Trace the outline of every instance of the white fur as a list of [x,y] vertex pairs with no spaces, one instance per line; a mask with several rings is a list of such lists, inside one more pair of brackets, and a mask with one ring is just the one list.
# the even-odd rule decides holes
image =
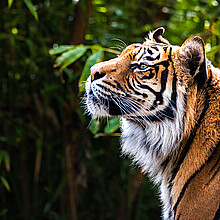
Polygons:
[[[156,184],[161,183],[160,187],[161,195],[160,197],[163,204],[163,213],[164,219],[167,219],[169,215],[169,211],[171,207],[170,201],[170,197],[168,191],[168,186],[167,182],[170,176],[172,164],[172,158],[169,164],[163,172],[161,164],[168,156],[172,157],[178,149],[178,144],[180,141],[183,128],[184,114],[185,109],[183,97],[185,91],[179,86],[177,91],[178,95],[176,117],[172,120],[166,119],[162,122],[151,123],[147,124],[145,129],[139,124],[127,119],[123,118],[122,121],[122,151],[123,153],[132,157],[134,162],[139,165],[142,169],[144,173],[148,173],[152,178]],[[158,150],[159,154],[157,156],[154,150]],[[146,146],[150,146],[147,150]]]

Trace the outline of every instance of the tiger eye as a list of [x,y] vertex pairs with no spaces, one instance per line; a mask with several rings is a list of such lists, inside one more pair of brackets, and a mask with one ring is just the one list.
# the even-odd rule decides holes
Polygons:
[[141,63],[140,68],[143,69],[147,68],[147,65],[146,64],[142,64]]

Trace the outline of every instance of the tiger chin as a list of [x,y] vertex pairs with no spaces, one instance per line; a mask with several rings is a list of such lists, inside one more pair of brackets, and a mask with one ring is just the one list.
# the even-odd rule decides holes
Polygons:
[[94,65],[91,69],[91,74],[86,83],[87,107],[91,115],[106,116],[120,116],[122,133],[121,141],[123,153],[131,156],[136,164],[142,168],[143,173],[147,173],[160,187],[160,198],[163,205],[163,219],[219,219],[220,187],[219,161],[220,147],[220,70],[214,67],[206,57],[203,40],[197,36],[188,38],[180,47],[172,45],[162,37],[165,28],[159,28],[151,33],[144,43],[130,44],[117,58]]

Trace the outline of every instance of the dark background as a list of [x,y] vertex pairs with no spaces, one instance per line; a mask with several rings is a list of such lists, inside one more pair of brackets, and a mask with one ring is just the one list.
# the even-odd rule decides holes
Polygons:
[[[193,35],[199,35],[204,39],[207,55],[215,66],[219,66],[220,60],[220,8],[217,0],[116,0],[62,0],[7,0],[0,0],[0,7],[0,167],[0,219],[11,219],[34,220],[38,219],[97,220],[136,220],[159,219],[161,215],[161,206],[158,199],[157,187],[153,185],[149,179],[143,176],[130,160],[121,155],[119,140],[120,131],[118,128],[119,120],[95,119],[91,121],[90,116],[86,115],[83,107],[83,84],[78,85],[79,79],[81,83],[88,75],[88,67],[97,61],[106,60],[116,56],[115,51],[121,50],[124,46],[121,40],[128,44],[135,42],[143,42],[148,32],[162,26],[166,28],[164,36],[173,44],[181,45],[185,39]],[[67,62],[70,57],[57,51],[61,45],[97,45],[95,49],[91,47],[75,61]],[[96,52],[95,59],[87,60]],[[64,60],[55,67],[60,58]],[[114,49],[112,54],[108,49]],[[64,69],[63,64],[68,64]]]

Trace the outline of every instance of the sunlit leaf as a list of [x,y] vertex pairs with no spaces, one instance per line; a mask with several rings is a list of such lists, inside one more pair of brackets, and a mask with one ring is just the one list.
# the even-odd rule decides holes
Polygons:
[[101,125],[99,120],[96,116],[96,118],[93,118],[89,126],[89,130],[94,134],[98,134],[97,133],[100,129],[100,125]]
[[120,126],[120,117],[116,117],[114,118],[113,118],[109,120],[107,125],[105,126],[104,131],[106,133],[112,133],[116,131]]
[[104,52],[101,50],[99,50],[99,51],[95,53],[90,56],[89,57],[86,62],[82,72],[81,76],[79,80],[79,91],[81,92],[83,91],[85,87],[85,83],[84,83],[90,74],[90,68],[95,64],[101,61],[103,57]]
[[70,45],[60,45],[62,46],[58,46],[57,48],[50,49],[49,51],[50,55],[53,55],[62,53],[68,50],[74,49],[76,46]]
[[211,34],[213,34],[220,37],[220,19],[219,21],[213,24],[211,32],[213,33]]
[[12,5],[14,0],[8,0],[8,8],[11,8]]
[[0,176],[0,179],[2,183],[6,189],[6,190],[10,192],[11,190],[7,180],[2,176]]
[[1,151],[0,152],[0,167],[2,163],[4,160],[4,163],[7,171],[8,170],[9,172],[10,168],[10,158],[8,152],[7,152],[3,150]]
[[210,51],[206,52],[206,53],[208,56],[213,55],[219,52],[220,52],[220,45],[215,45],[217,46],[213,46]]
[[87,51],[87,47],[83,45],[78,45],[80,46],[76,46],[74,49],[64,53],[56,59],[56,63],[58,63],[54,66],[56,67],[60,67],[59,66],[63,69],[74,62],[78,59]]
[[23,0],[26,5],[31,13],[38,22],[38,15],[33,4],[30,0]]

